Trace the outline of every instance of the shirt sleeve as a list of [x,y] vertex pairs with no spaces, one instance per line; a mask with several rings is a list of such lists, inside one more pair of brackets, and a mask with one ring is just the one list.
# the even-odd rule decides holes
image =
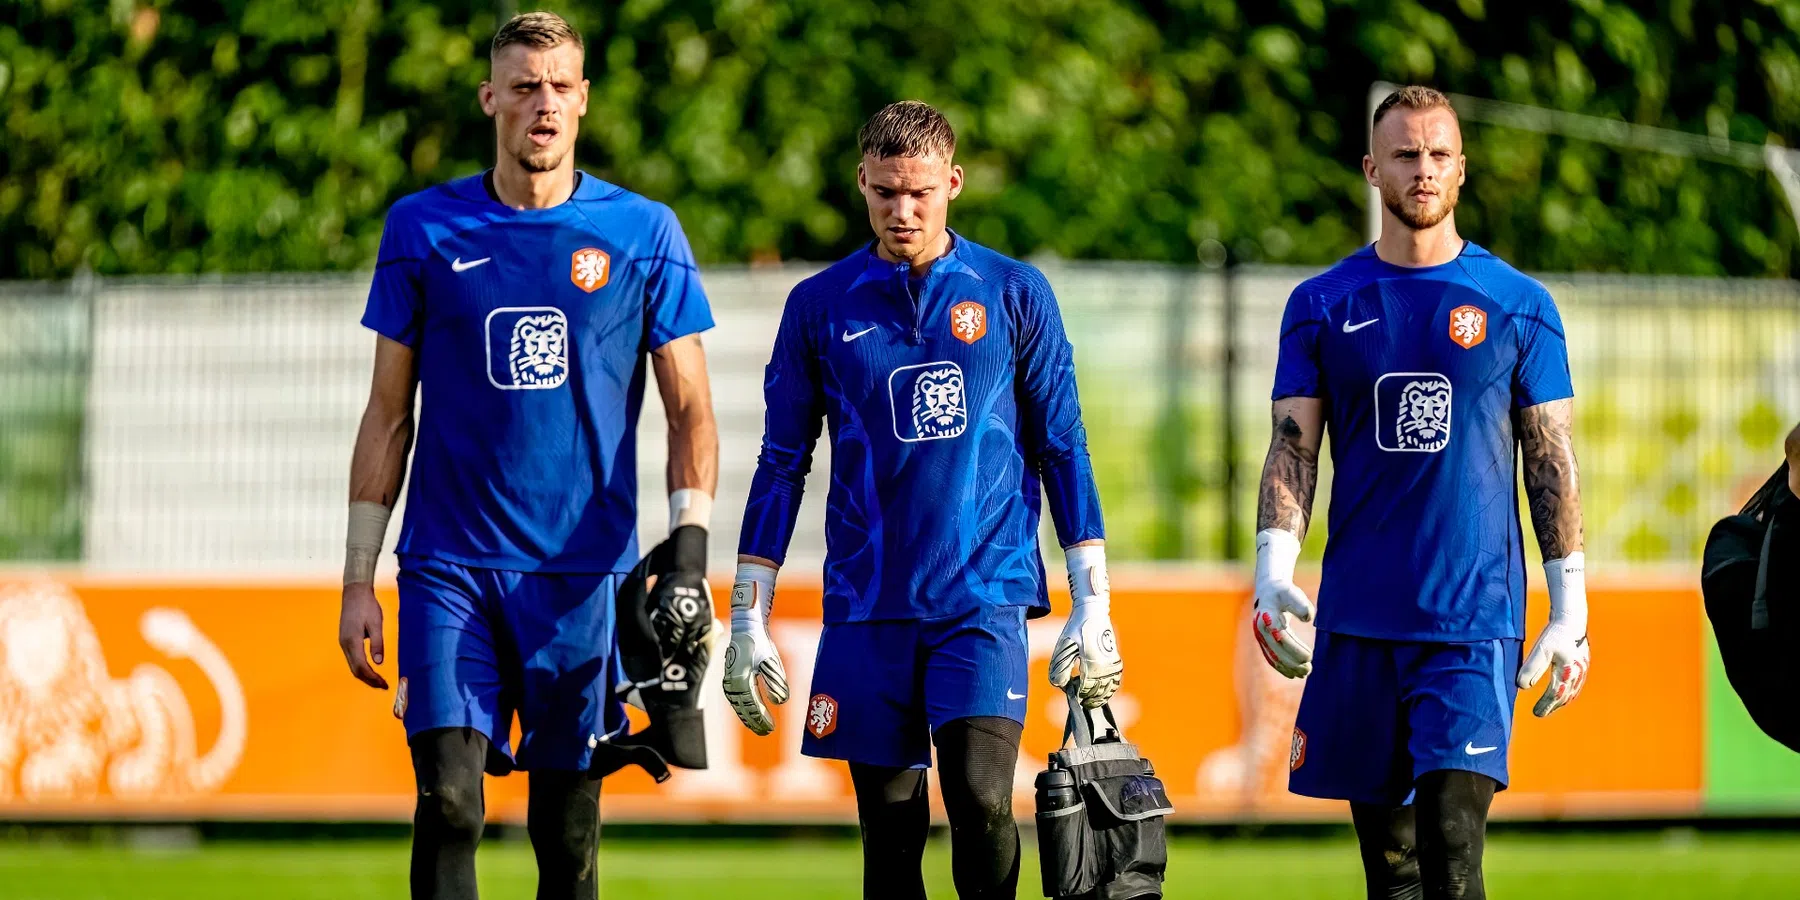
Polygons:
[[1520,347],[1513,382],[1515,406],[1523,408],[1574,396],[1569,366],[1564,327],[1553,299],[1545,291],[1539,291],[1533,304],[1515,320]]
[[645,260],[647,301],[649,316],[649,348],[654,349],[678,338],[710,329],[714,323],[691,247],[673,211],[659,204],[662,219],[652,255]]
[[423,235],[402,206],[397,205],[388,213],[379,247],[376,267],[362,322],[364,326],[408,347],[416,347],[424,318],[423,269],[428,253]]
[[1016,311],[1016,386],[1024,445],[1043,482],[1051,515],[1061,545],[1065,548],[1084,541],[1105,538],[1103,515],[1087,446],[1077,389],[1073,354],[1054,294],[1041,273],[1026,265],[1013,272],[1011,290]]
[[1311,291],[1303,284],[1291,294],[1284,312],[1279,335],[1278,354],[1271,400],[1279,400],[1291,397],[1320,397],[1322,393],[1317,341],[1322,322]]
[[824,412],[823,394],[819,378],[818,353],[814,344],[803,284],[792,292],[784,309],[770,361],[765,370],[765,434],[749,493],[740,535],[739,554],[758,556],[782,564],[793,534],[814,447],[819,436]]

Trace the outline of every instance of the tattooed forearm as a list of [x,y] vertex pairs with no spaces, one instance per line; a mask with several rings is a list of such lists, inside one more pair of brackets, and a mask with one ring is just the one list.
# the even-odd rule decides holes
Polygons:
[[1258,530],[1277,528],[1287,530],[1304,539],[1309,525],[1318,474],[1318,452],[1322,426],[1319,401],[1311,399],[1305,409],[1283,408],[1283,404],[1276,405],[1274,430],[1261,481],[1258,509]]
[[1519,433],[1523,463],[1523,478],[1531,515],[1543,557],[1547,560],[1560,559],[1583,549],[1583,527],[1576,459],[1572,448],[1571,433],[1573,400],[1564,399],[1541,404],[1521,410],[1519,417]]

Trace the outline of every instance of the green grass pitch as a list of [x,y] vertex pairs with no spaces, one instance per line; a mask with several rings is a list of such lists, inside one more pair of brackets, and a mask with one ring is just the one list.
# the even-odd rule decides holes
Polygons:
[[[141,849],[94,843],[0,842],[0,895],[10,900],[203,900],[250,897],[271,900],[393,898],[406,896],[407,847],[403,840],[318,842],[214,842],[186,848]],[[1800,833],[1714,834],[1672,832],[1665,834],[1499,834],[1490,838],[1487,867],[1490,897],[1539,899],[1615,897],[1645,900],[1665,898],[1800,898]],[[859,849],[850,841],[698,841],[628,840],[611,842],[601,850],[602,896],[608,900],[689,900],[700,896],[739,900],[843,900],[859,895]],[[1227,898],[1358,900],[1363,894],[1354,845],[1347,838],[1266,840],[1182,838],[1172,846],[1168,900]],[[479,859],[484,899],[531,898],[535,874],[528,844],[520,840],[484,842]],[[940,837],[927,853],[928,884],[933,898],[951,898],[947,845]],[[1026,858],[1019,897],[1038,897],[1035,858]]]

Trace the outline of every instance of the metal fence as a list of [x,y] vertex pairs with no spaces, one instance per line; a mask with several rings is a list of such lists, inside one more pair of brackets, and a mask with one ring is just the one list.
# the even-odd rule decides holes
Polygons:
[[[358,325],[367,276],[146,279],[0,285],[0,560],[78,560],[98,570],[323,573],[340,564],[349,450],[367,388],[374,339]],[[1545,275],[1565,317],[1578,395],[1576,443],[1582,464],[1590,556],[1620,564],[1694,559],[1708,527],[1778,463],[1781,438],[1800,414],[1800,285],[1791,282]],[[1077,349],[1083,405],[1115,559],[1217,560],[1248,555],[1257,476],[1266,446],[1268,397],[1279,319],[1287,294],[1313,270],[1246,267],[1233,269],[1044,261]],[[711,268],[704,275],[719,327],[706,336],[721,429],[722,469],[713,564],[727,567],[761,431],[761,372],[786,292],[815,267]],[[661,534],[663,442],[659,404],[649,391],[641,440],[642,530],[651,539]],[[814,565],[822,557],[821,502],[829,450],[821,444],[790,565]]]

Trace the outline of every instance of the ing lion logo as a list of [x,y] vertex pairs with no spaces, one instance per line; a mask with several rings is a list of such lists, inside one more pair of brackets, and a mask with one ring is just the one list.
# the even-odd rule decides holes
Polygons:
[[962,301],[951,308],[950,313],[952,332],[955,337],[967,344],[972,344],[984,336],[987,330],[987,319],[984,305],[974,301]]
[[964,380],[960,369],[951,367],[932,370],[919,376],[914,385],[912,413],[916,430],[923,438],[945,438],[958,436],[966,426],[966,405],[964,401]]
[[1435,451],[1443,448],[1448,443],[1451,395],[1448,384],[1428,381],[1410,381],[1402,390],[1396,422],[1397,426],[1396,443],[1403,449]]
[[604,250],[588,247],[576,251],[572,254],[570,278],[573,284],[585,292],[590,293],[608,284],[610,276],[610,256]]
[[839,709],[838,702],[828,695],[821,693],[813,696],[808,702],[806,728],[816,738],[823,738],[834,732],[837,726]]
[[187,659],[204,674],[219,697],[220,727],[210,749],[198,751],[193,713],[179,683],[163,666],[141,663],[125,679],[110,676],[98,634],[76,594],[57,582],[0,583],[0,801],[21,797],[26,801],[84,799],[100,795],[103,784],[113,797],[156,798],[214,791],[236,770],[247,740],[247,706],[240,682],[224,654],[179,609],[151,608],[139,619],[139,632],[148,645],[171,659]]
[[539,315],[521,317],[514,323],[509,358],[514,385],[544,388],[551,388],[561,385],[567,377],[567,322],[559,311]]
[[1486,313],[1478,307],[1471,305],[1465,305],[1452,310],[1449,317],[1449,335],[1454,342],[1466,349],[1471,349],[1485,340],[1486,334]]

